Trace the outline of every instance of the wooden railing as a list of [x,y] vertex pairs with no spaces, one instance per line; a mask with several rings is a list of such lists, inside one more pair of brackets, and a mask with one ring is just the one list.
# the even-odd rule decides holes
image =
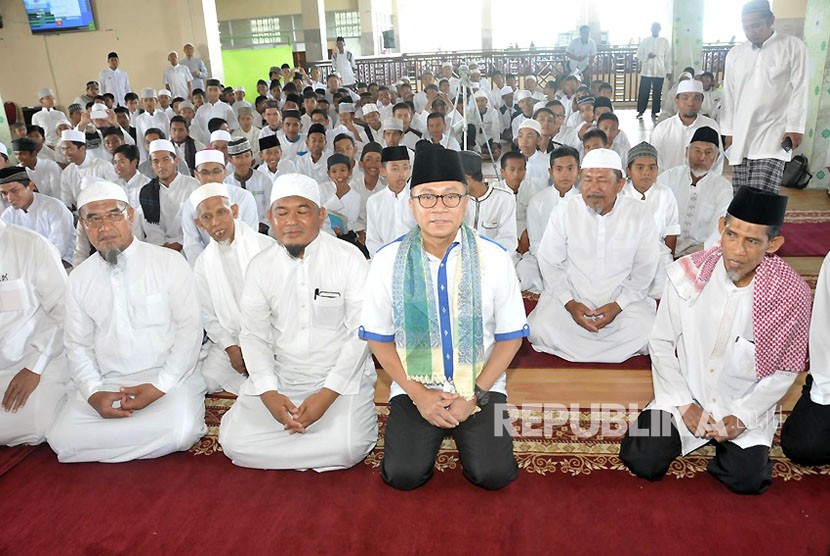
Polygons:
[[[565,47],[520,50],[514,49],[483,51],[461,51],[364,57],[357,60],[358,80],[391,85],[405,75],[417,90],[421,85],[417,78],[426,70],[432,70],[437,75],[443,62],[450,61],[456,69],[461,63],[476,63],[483,73],[497,70],[522,76],[529,74],[535,75],[541,86],[558,75],[566,73]],[[639,84],[639,75],[636,56],[637,45],[603,47],[599,51],[594,64],[592,78],[605,80],[612,85],[614,103],[635,103]],[[695,70],[712,72],[718,81],[722,81],[725,56],[734,44],[704,44],[700,67]],[[325,75],[332,69],[329,61],[316,64]],[[518,85],[523,86],[523,76]]]

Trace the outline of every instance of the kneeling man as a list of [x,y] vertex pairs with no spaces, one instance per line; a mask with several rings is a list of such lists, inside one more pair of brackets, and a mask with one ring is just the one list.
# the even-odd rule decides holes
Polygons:
[[201,186],[190,195],[189,201],[196,209],[195,225],[211,237],[208,247],[200,254],[195,263],[196,288],[202,310],[202,318],[209,340],[202,346],[202,372],[209,392],[227,391],[236,394],[248,374],[239,344],[240,318],[239,304],[241,300],[243,281],[248,264],[257,254],[271,246],[275,242],[271,237],[256,232],[244,222],[238,219],[239,207],[231,203],[229,189],[236,187],[218,183],[210,183]]
[[206,432],[204,417],[204,382],[196,367],[203,334],[198,302],[189,265],[178,252],[138,241],[132,234],[133,211],[123,187],[103,180],[88,178],[78,198],[79,217],[97,253],[75,268],[67,281],[65,343],[70,373],[75,389],[69,392],[67,402],[46,438],[61,462],[121,462],[141,458],[153,458],[189,448]]
[[721,241],[712,248],[681,258],[667,267],[668,280],[649,340],[655,397],[624,437],[619,456],[635,475],[651,480],[661,479],[674,459],[714,440],[716,451],[707,470],[734,493],[759,495],[771,485],[772,465],[768,455],[777,424],[774,408],[806,366],[810,312],[810,289],[797,272],[774,254],[785,241],[779,232],[784,220],[787,197],[745,187],[739,190],[720,222]]
[[454,437],[466,478],[475,485],[490,490],[502,489],[518,475],[511,434],[502,427],[506,414],[505,372],[528,331],[518,280],[509,254],[502,246],[474,231],[465,221],[468,199],[465,177],[459,153],[428,143],[416,152],[409,202],[418,227],[377,251],[366,284],[366,296],[360,333],[393,381],[390,393],[390,414],[386,429],[381,478],[395,489],[410,490],[425,484],[433,475],[435,460],[443,438],[448,433]]
[[585,155],[580,172],[580,195],[563,199],[553,211],[537,252],[544,288],[538,304],[528,318],[531,329],[530,340],[536,351],[551,353],[569,361],[619,363],[639,353],[645,353],[648,335],[655,313],[655,301],[648,297],[649,287],[654,278],[660,254],[657,227],[648,207],[635,199],[620,194],[625,184],[620,157],[616,152],[606,149],[594,149]]
[[225,453],[238,466],[266,469],[288,469],[324,471],[348,468],[362,461],[377,441],[377,419],[374,406],[375,370],[365,345],[357,335],[368,263],[355,246],[320,231],[327,216],[321,205],[319,184],[312,178],[297,173],[278,176],[272,189],[267,217],[278,242],[260,253],[249,263],[242,293],[239,342],[250,378],[242,385],[238,399],[221,421],[219,440]]

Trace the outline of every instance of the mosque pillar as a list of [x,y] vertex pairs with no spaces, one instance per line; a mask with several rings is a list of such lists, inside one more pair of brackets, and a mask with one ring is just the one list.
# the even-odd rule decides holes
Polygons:
[[810,188],[830,188],[830,173],[827,169],[830,150],[830,52],[827,45],[830,40],[830,4],[825,0],[808,0],[804,23],[804,41],[808,50],[807,73],[809,77],[808,96],[808,111],[804,139],[799,151],[804,153],[808,158],[813,176]]
[[492,0],[482,0],[481,9],[481,46],[482,50],[493,50],[493,28],[492,5]]
[[696,72],[700,70],[702,58],[703,32],[704,0],[672,0],[672,26],[671,30],[673,63],[672,64],[674,78],[677,79],[684,67],[690,66],[695,68]]
[[378,38],[379,32],[375,27],[375,22],[373,0],[358,0],[358,9],[360,16],[360,47],[362,56],[368,56],[378,54]]
[[303,20],[303,31],[306,55],[307,62],[314,62],[329,59],[326,33],[325,0],[301,0],[301,9]]

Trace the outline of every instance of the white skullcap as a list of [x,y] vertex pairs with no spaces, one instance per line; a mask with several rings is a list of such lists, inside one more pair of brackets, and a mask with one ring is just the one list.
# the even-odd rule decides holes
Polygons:
[[215,131],[211,133],[210,138],[210,143],[217,141],[224,141],[228,142],[232,140],[232,138],[229,132],[221,129]]
[[481,70],[477,67],[475,67],[470,69],[471,74],[481,74]]
[[447,67],[452,68],[452,64],[448,61],[446,61],[442,63],[441,67],[443,68]]
[[280,176],[274,181],[270,198],[270,205],[282,198],[292,196],[299,196],[307,199],[319,207],[321,206],[320,191],[320,187],[315,179],[302,174],[293,173]]
[[95,119],[107,119],[109,116],[107,112],[107,105],[95,103],[91,108],[90,118]]
[[531,98],[532,96],[531,92],[527,90],[523,89],[516,92],[514,97],[514,101],[517,103],[527,98]]
[[545,107],[546,103],[545,101],[539,101],[541,102],[537,102],[533,107],[533,111],[534,113],[540,109]]
[[512,87],[508,85],[503,86],[499,91],[501,96],[505,96],[513,93],[514,91]]
[[197,209],[200,203],[211,197],[221,197],[230,198],[227,186],[223,183],[211,183],[202,185],[197,188],[190,194],[189,198],[194,208]]
[[678,78],[679,80],[688,79],[693,79],[693,75],[691,73],[687,72],[683,71]]
[[95,176],[85,176],[81,182],[81,189],[77,201],[78,209],[90,203],[98,201],[109,200],[121,201],[125,203],[129,203],[126,191],[123,187],[114,183]]
[[[176,54],[178,57],[178,53],[176,50],[172,50],[168,52],[168,57],[172,54]],[[184,45],[185,47],[189,45],[191,43],[188,43]],[[191,44],[190,46],[192,46]]]
[[391,130],[395,130],[403,132],[403,122],[396,118],[391,118],[383,121],[383,132]]
[[362,112],[364,116],[370,113],[379,113],[379,111],[378,107],[374,104],[369,103],[371,104],[367,104],[362,107]]
[[535,75],[529,74],[524,77],[525,80],[531,79],[537,82],[538,82],[538,80]]
[[547,100],[545,96],[542,92],[537,91],[532,93],[531,98],[532,98],[539,101],[545,101]]
[[538,121],[531,119],[525,119],[520,125],[518,129],[519,130],[528,128],[534,130],[540,137],[542,133],[541,125]]
[[156,90],[152,88],[143,88],[142,91],[141,98],[157,98]]
[[481,87],[480,83],[478,82],[472,82],[471,85],[472,85],[472,89],[475,91],[479,90]]
[[690,80],[679,81],[677,89],[677,95],[684,93],[697,93],[702,94],[704,93],[703,86],[702,82],[695,79],[688,79]]
[[38,98],[41,99],[48,96],[54,97],[55,95],[53,90],[49,88],[44,88],[40,90],[38,94]]
[[1,141],[0,143],[0,154],[1,154],[5,155],[8,159],[9,152],[7,147]]
[[220,150],[208,148],[197,152],[195,155],[195,165],[198,166],[205,163],[217,163],[223,166],[225,165],[224,153]]
[[338,112],[341,113],[354,113],[355,111],[355,106],[353,103],[345,102],[341,102],[338,107]]
[[194,109],[194,106],[191,101],[187,100],[185,100],[179,103],[179,110],[186,108]]
[[68,141],[82,143],[86,143],[86,138],[84,133],[73,129],[68,130],[64,130],[61,134],[61,141]]
[[608,168],[622,172],[622,165],[620,157],[615,151],[608,149],[601,148],[589,151],[584,157],[581,165],[581,169],[594,168]]
[[164,95],[172,97],[172,92],[166,89],[162,89],[157,92],[158,96],[160,96]]
[[234,89],[235,92],[246,92],[244,86],[239,86]]
[[479,89],[474,93],[473,98],[475,99],[480,98],[484,98],[489,99],[488,95],[487,94],[483,89]]
[[168,140],[164,139],[156,139],[150,143],[149,148],[149,153],[151,154],[160,151],[166,151],[171,153],[175,155],[176,151],[173,143]]

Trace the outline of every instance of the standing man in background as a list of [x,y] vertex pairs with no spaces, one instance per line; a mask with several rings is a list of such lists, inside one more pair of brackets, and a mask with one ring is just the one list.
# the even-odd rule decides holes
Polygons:
[[650,89],[652,98],[652,118],[656,118],[660,114],[662,90],[665,77],[672,78],[670,44],[666,38],[658,36],[662,28],[658,22],[654,22],[651,27],[651,36],[641,40],[637,53],[641,75],[638,95],[637,118],[641,119],[648,105]]
[[205,90],[205,80],[208,76],[208,72],[203,60],[194,56],[194,47],[190,42],[184,45],[183,50],[185,57],[178,62],[187,68],[190,72],[193,79],[191,83],[192,90],[198,89]]
[[354,88],[356,79],[357,67],[353,53],[345,49],[345,39],[340,35],[336,40],[336,49],[332,55],[332,65],[341,78],[343,87]]
[[573,40],[568,47],[566,51],[566,55],[569,60],[569,67],[572,73],[578,72],[582,74],[582,83],[590,83],[591,73],[591,69],[597,53],[597,47],[595,41],[589,37],[590,27],[586,25],[582,25],[579,30],[580,37]]
[[114,96],[116,104],[120,106],[125,106],[125,95],[132,90],[127,73],[119,69],[119,58],[117,52],[109,52],[107,59],[108,66],[101,72],[99,78],[101,95],[109,93]]

